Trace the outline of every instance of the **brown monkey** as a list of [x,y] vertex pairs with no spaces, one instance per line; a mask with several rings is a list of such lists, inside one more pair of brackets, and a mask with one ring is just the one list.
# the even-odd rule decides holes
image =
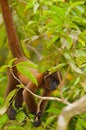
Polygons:
[[[31,61],[27,59],[22,52],[20,46],[18,37],[16,31],[13,21],[9,6],[7,0],[0,0],[1,8],[3,16],[6,29],[7,33],[8,41],[10,48],[11,51],[14,58],[17,58],[17,60],[13,63],[13,68],[12,69],[14,74],[24,85],[28,87],[28,89],[32,91],[33,93],[37,92],[35,91],[42,86],[44,90],[42,96],[50,96],[52,91],[52,90],[56,89],[57,85],[59,85],[60,82],[58,76],[57,72],[51,74],[47,73],[42,73],[38,72],[38,70],[31,68],[29,68],[32,73],[36,78],[38,82],[38,86],[37,86],[26,77],[19,72],[16,67],[16,66],[14,67],[17,63],[24,61],[29,61],[27,62]],[[40,103],[40,108],[38,112],[37,107],[37,105],[33,95],[29,93],[26,89],[19,89],[19,90],[16,96],[15,101],[15,106],[17,109],[22,106],[22,104],[23,100],[24,100],[30,112],[35,115],[34,124],[34,126],[39,126],[41,122],[40,123],[40,119],[44,110],[46,106],[47,101],[41,100]],[[14,77],[8,67],[8,85],[6,91],[5,98],[7,97],[10,92],[16,88],[16,85],[20,84]],[[9,119],[15,119],[16,112],[11,103],[10,106],[7,111],[7,112]]]

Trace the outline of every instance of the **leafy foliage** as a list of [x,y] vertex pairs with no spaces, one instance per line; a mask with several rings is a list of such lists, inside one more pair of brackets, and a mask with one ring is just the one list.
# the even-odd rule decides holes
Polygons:
[[38,85],[37,81],[35,77],[30,71],[31,70],[27,68],[33,67],[31,68],[37,68],[36,65],[30,62],[21,62],[16,65],[16,66],[20,73],[27,77],[28,78],[34,83],[37,85]]
[[[52,72],[59,70],[62,74],[62,76],[64,83],[62,87],[62,92],[58,90],[53,93],[54,96],[59,97],[63,94],[64,98],[70,102],[73,102],[78,99],[85,95],[86,91],[86,35],[86,1],[84,0],[81,1],[77,0],[67,0],[66,2],[62,0],[38,0],[40,1],[34,0],[9,0],[9,3],[12,9],[13,13],[14,20],[16,25],[18,35],[20,39],[21,45],[26,56],[30,58],[30,60],[34,62],[34,65],[30,64],[28,65],[34,68],[35,67],[42,72],[46,72],[44,71],[49,70]],[[0,58],[0,67],[1,65],[0,72],[0,84],[1,82],[0,89],[1,87],[0,96],[0,105],[3,106],[3,97],[7,82],[6,72],[6,68],[11,67],[12,63],[14,59],[10,62],[9,58],[13,58],[12,57],[8,48],[7,38],[1,14],[0,15],[0,49],[1,53]],[[36,128],[39,130],[48,129],[52,130],[56,128],[56,123],[57,117],[64,106],[64,103],[53,102],[49,102],[48,106],[47,107],[48,111],[46,111],[44,116],[43,119],[43,127]],[[28,130],[33,128],[35,130],[32,125],[31,122],[33,121],[33,117],[30,116],[27,120],[26,125],[25,123],[23,128],[21,123],[24,119],[25,115],[22,111],[21,114],[17,116],[18,121],[14,121],[14,122],[8,120],[6,115],[4,115],[0,116],[0,128],[5,130],[16,130],[24,130],[24,129]],[[86,129],[86,124],[85,122],[86,114],[81,114],[83,115],[77,116],[77,122],[72,120],[70,124],[69,125],[69,129],[81,130]],[[27,63],[19,63],[17,66],[21,73],[28,77],[36,84],[38,84],[37,83],[34,76],[29,72],[29,69],[27,72]],[[24,66],[22,68],[21,64]]]

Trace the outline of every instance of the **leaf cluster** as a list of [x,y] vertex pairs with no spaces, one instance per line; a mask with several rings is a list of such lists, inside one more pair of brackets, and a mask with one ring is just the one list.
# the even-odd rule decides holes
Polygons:
[[[84,0],[81,1],[77,0],[22,0],[10,0],[9,3],[11,7],[14,20],[21,45],[26,56],[30,58],[30,60],[34,62],[34,64],[21,63],[17,65],[18,70],[23,74],[31,79],[31,81],[37,84],[37,82],[35,78],[31,72],[27,68],[27,66],[34,67],[40,71],[40,72],[44,72],[47,70],[51,71],[51,73],[59,70],[62,74],[62,78],[64,82],[62,87],[62,91],[61,92],[57,90],[57,91],[53,92],[53,96],[59,97],[63,94],[64,97],[67,101],[72,102],[82,97],[86,92],[86,1]],[[12,64],[14,60],[13,58],[12,61],[8,60],[12,57],[9,50],[7,38],[3,21],[1,14],[0,15],[0,50],[2,54],[0,56],[0,74],[1,92],[0,93],[4,93],[3,90],[4,92],[3,86],[6,86],[7,81],[6,72],[6,68],[11,67]],[[64,104],[60,103],[53,102],[49,102],[48,107],[49,111],[46,111],[44,118],[43,116],[43,121],[48,120],[45,122],[43,122],[44,129],[52,129],[52,130],[56,128],[56,117],[57,117],[64,106]],[[76,127],[72,129],[78,130],[77,129],[83,130],[86,127],[84,119],[85,119],[85,115],[82,115],[77,117],[77,121],[71,120],[71,125]],[[0,117],[1,119],[5,119],[1,124],[1,129],[8,120],[6,116],[3,117]],[[28,130],[32,128],[32,126],[29,120],[29,126],[27,122],[27,124],[24,129],[28,129]],[[14,124],[11,129],[11,126],[9,129],[15,130],[17,128]],[[1,102],[0,104],[2,104],[2,95],[4,94],[1,94]],[[71,130],[72,128],[70,124],[69,125],[69,129]],[[25,115],[22,115],[22,121]],[[34,119],[31,116],[30,120]],[[23,128],[18,127],[20,128],[19,129],[23,130]],[[45,117],[49,117],[49,119],[47,118]],[[53,125],[51,125],[52,123],[53,121]],[[42,92],[37,92],[40,93]]]

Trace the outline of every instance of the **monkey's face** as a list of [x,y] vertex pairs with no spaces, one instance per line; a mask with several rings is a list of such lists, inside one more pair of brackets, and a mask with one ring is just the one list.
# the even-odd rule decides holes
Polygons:
[[47,89],[51,90],[55,90],[57,88],[61,81],[62,77],[60,72],[55,72],[51,74],[47,73],[44,77],[44,81]]

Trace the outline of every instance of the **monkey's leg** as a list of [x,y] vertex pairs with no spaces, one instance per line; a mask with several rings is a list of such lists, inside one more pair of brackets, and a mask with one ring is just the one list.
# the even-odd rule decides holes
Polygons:
[[27,89],[29,90],[24,89],[23,93],[23,97],[26,104],[29,110],[32,114],[36,114],[37,110],[37,106],[34,96],[27,90],[33,91],[31,92],[35,93],[37,89],[37,86],[30,81],[29,82],[27,86]]
[[[34,126],[37,127],[41,124],[41,118],[45,109],[47,104],[47,100],[45,100],[41,99],[39,102],[36,115],[34,121]],[[51,95],[52,91],[48,89],[44,89],[43,93],[43,97],[49,97]]]
[[[17,85],[20,83],[16,80],[15,79],[11,73],[9,69],[8,68],[8,73],[7,71],[8,77],[8,85],[6,89],[5,98],[6,101],[6,98],[10,92],[16,88],[16,84]],[[15,98],[15,107],[18,108],[22,106],[23,98],[22,93],[22,89],[20,89],[17,94]],[[12,105],[12,103],[11,103],[7,111],[7,116],[8,114],[9,119],[15,119],[16,111],[16,109],[15,111]]]
[[[43,74],[39,73],[36,72],[37,74],[34,75],[35,75],[38,82],[38,86],[37,86],[35,84],[30,81],[29,81],[26,87],[27,87],[27,89],[24,89],[24,91],[23,91],[23,97],[24,97],[24,100],[26,102],[26,104],[29,110],[32,114],[36,114],[37,111],[37,105],[35,100],[35,97],[33,96],[34,95],[29,92],[28,90],[32,91],[34,93],[37,91],[38,88],[42,85],[42,82],[43,82]],[[27,89],[29,89],[27,90]],[[34,72],[35,73],[35,72]]]

